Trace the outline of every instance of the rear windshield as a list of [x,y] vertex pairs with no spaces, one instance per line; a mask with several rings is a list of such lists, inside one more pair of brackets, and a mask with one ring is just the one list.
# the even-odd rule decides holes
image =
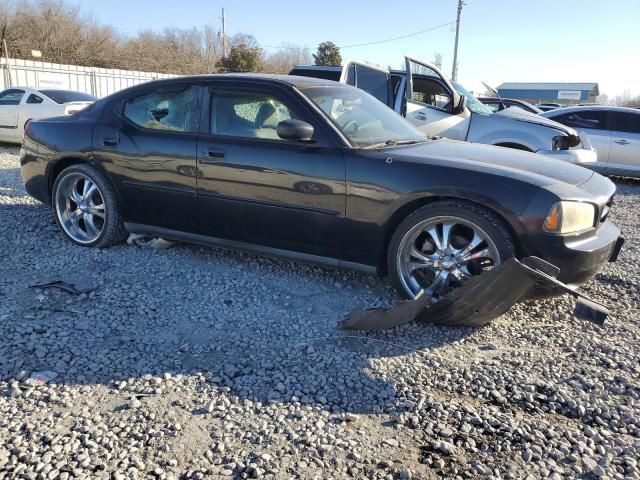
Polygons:
[[63,90],[40,90],[40,92],[48,97],[58,104],[62,104],[70,102],[79,101],[94,101],[98,98],[92,95],[80,92],[71,91]]
[[333,70],[301,68],[296,67],[289,72],[289,75],[293,75],[300,76],[316,78],[328,80],[339,81],[342,73],[340,69]]

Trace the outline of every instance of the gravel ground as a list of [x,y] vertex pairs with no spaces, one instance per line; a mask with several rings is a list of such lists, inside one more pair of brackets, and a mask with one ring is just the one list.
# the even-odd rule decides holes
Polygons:
[[[571,301],[566,297],[522,303],[489,326],[477,329],[412,324],[392,331],[363,334],[338,331],[335,323],[357,303],[374,305],[394,298],[388,282],[371,277],[206,248],[179,245],[159,252],[125,245],[101,251],[72,246],[57,230],[50,211],[26,195],[20,177],[17,148],[0,148],[0,478],[52,479],[199,478],[500,478],[640,478],[640,242],[637,206],[640,200],[640,182],[621,181],[612,217],[626,232],[627,243],[617,264],[609,265],[585,290],[611,307],[612,314],[604,329],[571,318]],[[67,276],[90,279],[98,287],[89,294],[76,295],[53,289],[32,289],[28,286]],[[33,386],[26,380],[33,372],[51,370],[59,375],[47,385]]]

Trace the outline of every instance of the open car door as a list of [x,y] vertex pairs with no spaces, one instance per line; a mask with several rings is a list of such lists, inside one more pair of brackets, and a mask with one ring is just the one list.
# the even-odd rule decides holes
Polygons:
[[344,64],[341,74],[340,82],[354,86],[363,90],[370,94],[389,107],[393,109],[393,97],[391,77],[390,72],[385,69],[351,60],[347,60]]
[[405,56],[407,80],[406,95],[406,104],[403,112],[408,121],[430,136],[441,136],[458,140],[466,140],[472,113],[464,106],[464,99],[436,66],[409,56]]

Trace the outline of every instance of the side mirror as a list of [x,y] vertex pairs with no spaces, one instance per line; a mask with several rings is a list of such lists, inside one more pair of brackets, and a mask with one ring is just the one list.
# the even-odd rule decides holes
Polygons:
[[308,123],[300,120],[292,119],[284,120],[278,123],[277,128],[277,133],[280,138],[290,140],[308,142],[312,139],[314,131],[314,127]]
[[455,109],[454,114],[459,114],[463,112],[464,112],[466,104],[466,97],[462,94],[458,103]]

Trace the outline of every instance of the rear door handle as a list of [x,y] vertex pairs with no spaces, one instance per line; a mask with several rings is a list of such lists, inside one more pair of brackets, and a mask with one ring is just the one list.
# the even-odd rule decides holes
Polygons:
[[625,139],[618,139],[620,140],[615,140],[615,144],[616,143],[620,145],[626,145],[630,143],[630,142]]
[[423,121],[427,120],[427,116],[425,113],[421,112],[418,112],[414,113],[414,118]]
[[119,136],[117,135],[114,137],[107,137],[103,138],[103,145],[107,147],[115,147],[118,145],[119,141]]
[[225,151],[213,148],[207,148],[204,153],[200,158],[199,162],[202,164],[212,164],[221,162],[225,160]]

